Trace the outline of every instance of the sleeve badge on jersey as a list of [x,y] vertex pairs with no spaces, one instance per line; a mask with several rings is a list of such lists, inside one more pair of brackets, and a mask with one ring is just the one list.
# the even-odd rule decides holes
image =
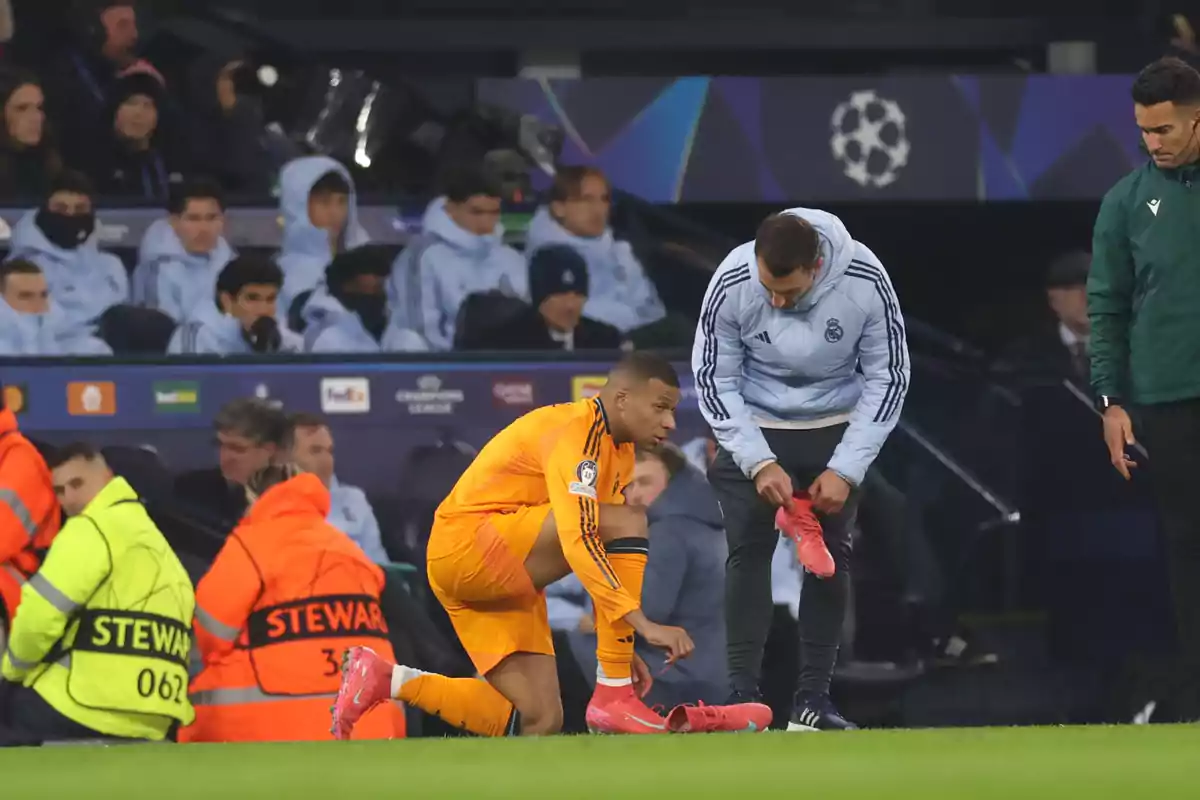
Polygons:
[[591,460],[583,460],[576,467],[576,474],[577,480],[569,485],[569,493],[584,496],[594,499],[597,497],[596,486],[598,478],[598,466],[596,462]]

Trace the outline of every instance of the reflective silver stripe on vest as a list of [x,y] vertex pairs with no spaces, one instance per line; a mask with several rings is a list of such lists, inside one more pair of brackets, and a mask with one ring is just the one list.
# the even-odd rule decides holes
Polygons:
[[17,670],[26,671],[33,669],[38,663],[25,661],[15,656],[11,649],[6,647],[4,655],[12,664]]
[[72,600],[55,586],[39,572],[31,577],[28,582],[30,587],[34,590],[57,610],[67,616],[79,607],[79,604]]
[[217,619],[202,607],[197,604],[194,614],[195,620],[216,637],[229,642],[235,641],[240,633],[240,629],[226,624]]
[[31,540],[35,535],[37,530],[31,513],[17,492],[10,489],[0,489],[0,505],[8,506]]
[[26,582],[26,578],[24,574],[11,565],[4,565],[2,568],[4,572],[13,578],[19,586],[23,586]]
[[331,693],[294,695],[277,695],[267,694],[257,687],[236,688],[204,690],[189,694],[189,699],[194,706],[223,706],[270,702],[284,702],[302,700],[321,699],[332,700],[336,699],[337,693]]

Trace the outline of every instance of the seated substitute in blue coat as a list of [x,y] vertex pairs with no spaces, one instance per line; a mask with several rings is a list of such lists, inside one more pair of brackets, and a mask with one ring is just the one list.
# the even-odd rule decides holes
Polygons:
[[389,257],[377,247],[368,245],[339,254],[326,269],[324,282],[316,287],[305,304],[302,315],[304,321],[303,336],[306,351],[329,353],[366,353],[423,351],[428,349],[424,339],[414,332],[401,327],[396,319],[389,314],[385,283],[390,266]]
[[51,303],[46,279],[40,267],[29,261],[18,259],[0,263],[0,344],[0,356],[112,355],[111,347],[94,335],[94,326],[89,323],[74,322]]
[[666,311],[655,287],[628,242],[616,239],[610,226],[611,196],[609,183],[603,173],[593,167],[570,166],[559,169],[550,192],[550,204],[539,209],[531,222],[526,241],[526,253],[532,254],[546,245],[565,244],[579,252],[586,259],[592,290],[583,315],[616,327],[622,334],[659,321],[666,317]]
[[13,229],[10,258],[30,260],[43,270],[54,302],[72,322],[94,322],[111,306],[128,302],[129,282],[125,267],[117,256],[99,250],[95,241],[96,218],[93,209],[93,190],[90,181],[79,172],[65,171],[53,180],[44,206],[25,214]]
[[[777,544],[776,508],[817,515],[836,568],[831,577],[806,583],[800,602],[801,661],[795,707],[789,730],[852,729],[830,701],[829,690],[850,590],[851,532],[858,495],[857,488],[899,419],[910,376],[904,324],[894,289],[882,264],[868,247],[852,238],[838,217],[818,209],[792,208],[765,218],[754,239],[732,250],[713,275],[704,302],[691,358],[700,407],[720,446],[707,475],[722,508],[730,551],[727,569],[728,664],[734,696],[755,695],[772,608],[769,581],[772,554]],[[812,504],[808,511],[793,501],[796,492],[806,492]]]
[[276,318],[278,293],[283,281],[281,270],[269,257],[247,254],[234,257],[218,276],[214,302],[196,306],[191,319],[180,325],[173,335],[166,351],[170,354],[213,354],[230,355],[259,353],[263,354],[300,352],[303,346],[300,336],[279,323]]
[[144,235],[139,249],[138,264],[133,273],[132,294],[135,303],[162,311],[178,323],[189,318],[192,308],[199,303],[207,305],[215,290],[218,275],[234,254],[224,237],[224,199],[220,186],[209,180],[199,179],[172,188],[168,207],[169,217],[153,222]]
[[496,291],[525,300],[529,299],[526,262],[518,252],[503,243],[504,228],[500,223],[501,191],[498,180],[481,168],[470,168],[451,173],[446,182],[446,194],[434,200],[425,211],[422,233],[397,257],[389,285],[389,296],[403,325],[424,337],[433,351],[452,350],[458,313],[464,299],[470,294]]
[[321,281],[326,267],[337,254],[369,243],[369,236],[359,223],[355,189],[349,172],[342,164],[326,156],[307,156],[288,162],[279,173],[280,207],[283,220],[283,236],[281,249],[277,259],[286,279],[279,300],[281,316],[286,319],[297,296],[316,287]]
[[292,461],[305,471],[316,475],[330,491],[331,504],[327,522],[344,533],[357,544],[372,561],[379,564],[389,564],[390,560],[382,545],[380,528],[372,508],[362,489],[339,482],[335,473],[334,440],[325,420],[316,414],[296,413],[291,416],[293,438]]

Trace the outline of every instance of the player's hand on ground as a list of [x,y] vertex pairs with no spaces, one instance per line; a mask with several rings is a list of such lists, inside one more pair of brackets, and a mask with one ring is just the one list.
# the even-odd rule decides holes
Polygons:
[[849,497],[851,488],[849,482],[844,478],[832,470],[827,469],[820,474],[809,487],[807,491],[815,510],[824,514],[835,514],[841,511]]
[[632,684],[638,697],[643,699],[653,686],[653,677],[648,667],[642,658],[635,653],[632,662]]
[[793,485],[790,476],[777,462],[772,462],[761,469],[755,476],[754,481],[758,495],[767,503],[776,508],[781,507],[790,508],[793,495]]
[[694,644],[686,631],[682,628],[648,623],[640,634],[650,644],[663,649],[667,651],[667,662],[671,663],[690,656],[694,649]]
[[1103,427],[1105,442],[1109,451],[1111,462],[1124,479],[1129,480],[1131,476],[1130,470],[1137,467],[1137,463],[1130,459],[1126,453],[1126,447],[1136,444],[1133,432],[1132,422],[1127,412],[1119,406],[1111,406],[1105,410],[1103,418]]

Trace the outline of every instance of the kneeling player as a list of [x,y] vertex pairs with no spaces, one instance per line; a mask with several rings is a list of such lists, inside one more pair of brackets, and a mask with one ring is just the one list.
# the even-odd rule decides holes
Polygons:
[[[543,588],[573,571],[588,589],[596,606],[598,674],[596,690],[586,713],[591,730],[612,733],[662,733],[666,720],[643,704],[634,689],[634,633],[667,651],[671,660],[689,656],[694,646],[684,629],[654,624],[638,609],[648,549],[647,526],[643,510],[623,505],[622,490],[634,474],[634,444],[658,444],[671,432],[680,395],[678,377],[668,361],[642,352],[626,356],[612,371],[598,398],[540,408],[515,421],[486,445],[438,509],[427,552],[429,581],[484,681],[449,678],[387,663],[365,647],[348,650],[341,691],[334,709],[334,734],[345,739],[364,712],[377,703],[394,697],[474,733],[491,736],[552,734],[560,731],[563,714]],[[638,688],[648,687],[649,675],[639,660],[636,664]]]

